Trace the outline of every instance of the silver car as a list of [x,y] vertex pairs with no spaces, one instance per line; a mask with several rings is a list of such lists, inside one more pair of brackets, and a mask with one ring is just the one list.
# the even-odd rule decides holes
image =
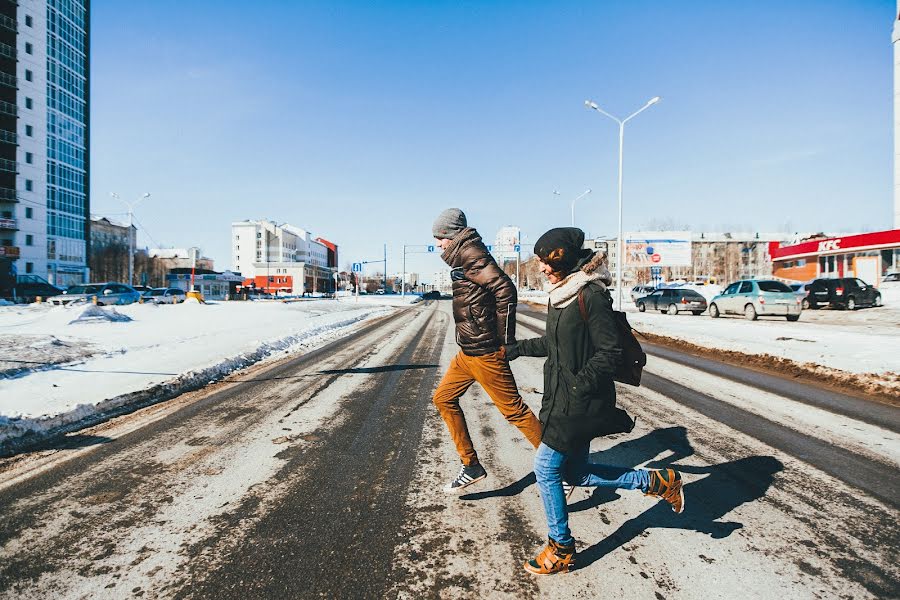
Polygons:
[[756,320],[758,316],[784,316],[789,321],[795,321],[799,319],[802,308],[802,298],[795,293],[789,286],[781,282],[772,280],[743,280],[731,284],[720,294],[714,297],[710,303],[709,312],[711,317],[716,318],[723,314],[743,314],[747,320]]
[[167,304],[177,304],[185,301],[186,297],[186,291],[176,288],[154,288],[142,294],[144,303]]
[[94,302],[98,305],[121,305],[135,303],[140,299],[141,294],[128,285],[111,282],[106,283],[95,283],[70,286],[64,293],[48,298],[48,302],[55,305],[67,305],[75,303],[90,303]]

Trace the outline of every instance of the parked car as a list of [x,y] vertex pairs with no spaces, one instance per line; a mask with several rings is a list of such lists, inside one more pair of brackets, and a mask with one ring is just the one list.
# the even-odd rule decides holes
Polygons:
[[656,288],[651,285],[635,285],[631,290],[631,297],[632,301],[636,303],[639,298],[646,296],[652,293]]
[[176,288],[153,288],[148,291],[144,292],[143,296],[144,302],[159,304],[172,304],[184,302],[186,298],[186,291]]
[[883,282],[896,282],[900,281],[900,272],[893,272],[885,275],[882,279]]
[[636,304],[639,311],[644,312],[648,310],[659,310],[670,315],[676,315],[682,311],[688,311],[698,316],[707,309],[707,301],[702,295],[692,289],[667,288],[657,290],[637,300]]
[[809,306],[814,309],[822,306],[829,306],[835,308],[852,310],[864,306],[880,306],[882,301],[881,293],[877,288],[857,278],[844,277],[846,278],[827,278],[817,279],[810,283]]
[[755,320],[760,316],[784,316],[789,321],[798,321],[802,308],[802,300],[787,284],[772,280],[743,280],[731,284],[720,294],[714,297],[710,303],[709,312],[711,317],[716,318],[723,314],[742,314],[749,320]]
[[137,302],[140,298],[141,294],[128,285],[112,282],[105,283],[94,283],[71,286],[61,294],[48,298],[49,303],[59,305],[66,305],[78,302],[95,302],[99,305],[122,305]]
[[422,295],[422,300],[437,300],[441,299],[441,294],[439,291],[434,290],[426,292]]
[[801,300],[801,307],[805,310],[810,308],[809,300],[808,298],[811,281],[806,283],[802,283],[790,284],[789,286]]
[[37,297],[47,298],[53,296],[63,293],[62,289],[49,283],[44,279],[36,275],[28,274],[16,276],[16,282],[9,294],[11,299],[15,299],[16,302],[30,303],[35,301]]

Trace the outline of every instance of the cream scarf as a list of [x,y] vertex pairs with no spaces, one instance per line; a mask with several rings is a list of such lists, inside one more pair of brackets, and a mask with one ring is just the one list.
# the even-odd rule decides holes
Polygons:
[[608,261],[606,253],[598,252],[581,269],[569,275],[549,289],[550,303],[554,308],[564,308],[573,302],[582,288],[592,282],[596,282],[604,291],[612,280],[608,267]]

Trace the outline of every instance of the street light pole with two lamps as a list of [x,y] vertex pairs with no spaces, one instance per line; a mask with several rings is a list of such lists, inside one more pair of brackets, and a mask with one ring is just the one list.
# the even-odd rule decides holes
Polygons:
[[135,239],[135,234],[133,226],[133,214],[135,206],[143,200],[150,197],[150,193],[145,193],[139,198],[133,202],[128,202],[124,200],[115,192],[111,192],[110,196],[122,202],[128,207],[129,226],[129,245],[128,268],[128,285],[134,285],[133,277],[134,265]]
[[624,127],[627,122],[662,99],[658,96],[651,99],[641,108],[624,119],[620,119],[603,110],[593,101],[585,100],[584,104],[588,109],[592,109],[615,121],[619,126],[619,151],[618,174],[618,228],[616,282],[617,303],[618,309],[622,311],[622,275],[625,259],[625,252],[623,238],[623,205],[622,201],[623,187],[623,159],[624,137]]

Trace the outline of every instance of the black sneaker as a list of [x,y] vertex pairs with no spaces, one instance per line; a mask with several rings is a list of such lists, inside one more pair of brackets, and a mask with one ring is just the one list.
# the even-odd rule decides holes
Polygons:
[[459,493],[464,488],[470,485],[486,478],[487,474],[484,468],[479,463],[471,466],[462,466],[457,476],[448,484],[443,489],[444,493],[453,494]]

